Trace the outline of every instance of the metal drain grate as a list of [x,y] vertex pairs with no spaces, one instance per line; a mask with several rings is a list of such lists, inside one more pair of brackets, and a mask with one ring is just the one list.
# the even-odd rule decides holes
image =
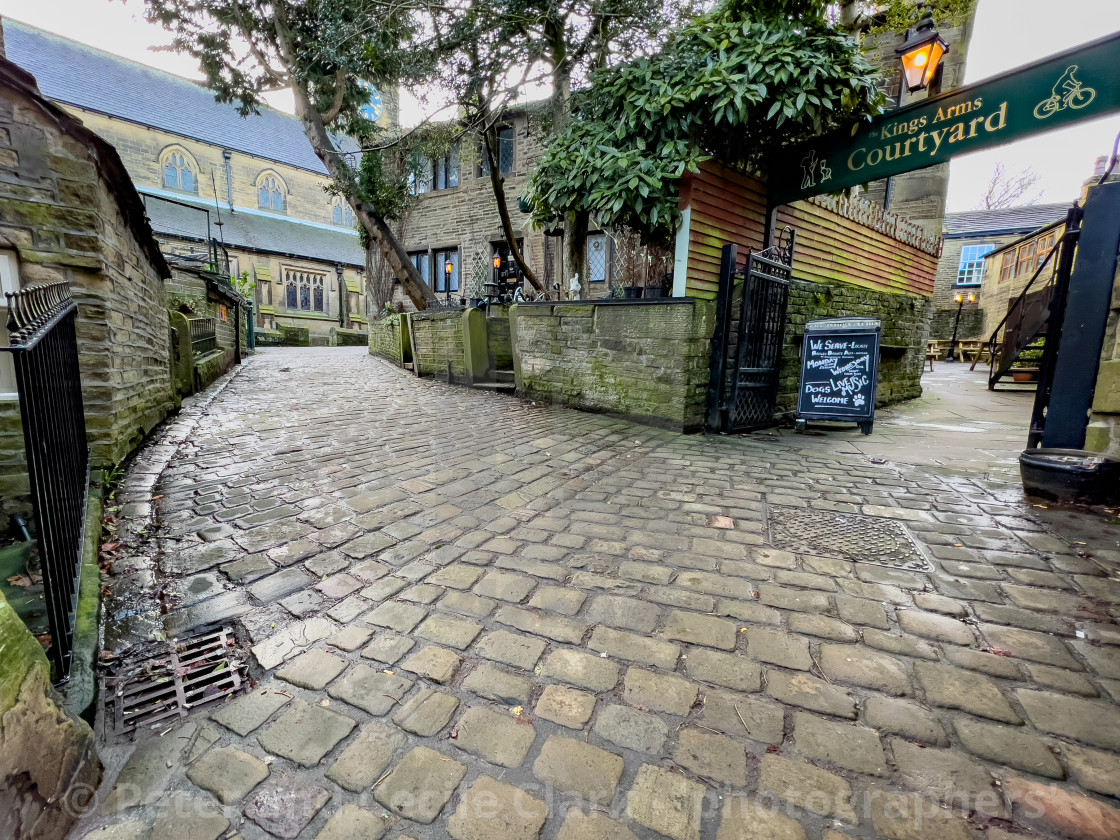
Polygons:
[[848,560],[916,571],[929,571],[931,567],[905,526],[897,521],[856,514],[823,511],[783,506],[768,506],[768,523],[772,545],[776,548],[802,553],[830,556],[838,555]]
[[113,666],[114,673],[103,677],[102,695],[105,699],[105,722],[112,735],[142,737],[160,732],[184,719],[197,709],[217,703],[242,692],[247,686],[245,659],[230,628],[222,628],[188,638],[161,643],[159,652],[140,660],[131,659]]

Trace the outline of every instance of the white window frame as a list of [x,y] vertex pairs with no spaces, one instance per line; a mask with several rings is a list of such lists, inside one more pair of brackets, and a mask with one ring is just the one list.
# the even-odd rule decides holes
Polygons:
[[993,243],[980,243],[962,246],[956,279],[954,286],[959,287],[979,287],[982,283],[986,256],[996,250],[997,246]]

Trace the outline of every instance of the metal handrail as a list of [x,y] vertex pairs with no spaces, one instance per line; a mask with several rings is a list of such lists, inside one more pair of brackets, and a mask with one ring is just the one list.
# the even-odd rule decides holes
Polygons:
[[44,586],[43,599],[52,638],[47,653],[54,667],[53,679],[58,683],[69,678],[72,654],[85,531],[89,470],[89,459],[76,334],[77,308],[65,281],[26,288],[8,295],[10,346],[0,348],[13,356],[27,465]]
[[[997,325],[988,340],[989,362],[989,378],[994,372],[997,337],[1000,331],[1017,309],[1023,302],[1031,288],[1041,275],[1046,266],[1060,249],[1065,246],[1066,240],[1077,232],[1067,230],[1057,247],[1051,249],[1028,283],[1022,290],[1004,316]],[[970,370],[974,370],[980,359],[979,353],[974,360]],[[1048,281],[1053,282],[1054,274],[1052,271]]]
[[217,349],[216,334],[216,318],[195,318],[187,319],[190,329],[192,348],[193,353],[197,355],[203,354]]

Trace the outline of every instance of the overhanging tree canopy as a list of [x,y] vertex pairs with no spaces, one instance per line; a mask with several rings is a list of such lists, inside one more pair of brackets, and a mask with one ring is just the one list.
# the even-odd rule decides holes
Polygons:
[[536,223],[551,226],[570,212],[591,212],[601,225],[633,227],[649,242],[668,245],[677,221],[679,187],[682,176],[710,157],[746,170],[764,171],[768,154],[787,144],[881,112],[885,101],[876,67],[863,57],[856,41],[832,26],[824,0],[729,0],[676,32],[656,55],[595,72],[590,87],[574,96],[572,120],[549,144],[531,180],[528,196]]
[[381,0],[146,0],[147,16],[174,33],[173,48],[195,57],[219,101],[236,102],[244,115],[260,106],[262,92],[289,87],[295,96],[296,113],[314,150],[332,179],[333,189],[346,197],[366,234],[376,242],[414,304],[422,310],[434,296],[388,225],[384,206],[376,206],[386,195],[364,199],[355,162],[339,150],[338,136],[344,134],[368,143],[379,130],[359,113],[368,98],[367,84],[386,85],[409,77],[424,77],[427,51],[417,47],[427,41],[421,19],[428,7],[419,0],[388,3]]

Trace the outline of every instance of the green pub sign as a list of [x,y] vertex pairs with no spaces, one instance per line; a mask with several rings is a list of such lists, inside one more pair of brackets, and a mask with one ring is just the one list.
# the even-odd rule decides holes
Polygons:
[[852,130],[834,132],[788,148],[770,174],[772,204],[783,204],[823,193],[828,193],[941,163],[955,155],[972,152],[1120,110],[1120,32],[1110,36],[973,85],[890,112]]

